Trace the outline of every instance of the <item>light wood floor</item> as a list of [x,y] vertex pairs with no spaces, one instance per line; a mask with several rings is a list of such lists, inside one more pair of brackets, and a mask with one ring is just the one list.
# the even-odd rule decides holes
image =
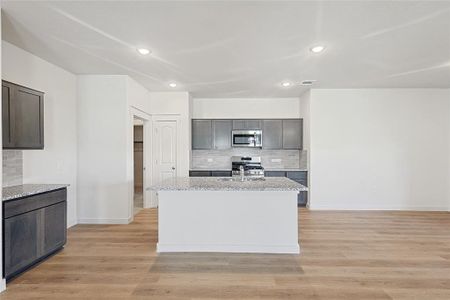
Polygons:
[[1,294],[0,299],[211,299],[215,298],[234,299],[450,299],[450,213],[426,212],[354,212],[300,211],[300,238],[302,255],[196,254],[172,254],[156,255],[155,248],[157,237],[157,210],[142,210],[131,225],[78,225],[70,229],[68,244],[63,251],[8,284],[6,293]]

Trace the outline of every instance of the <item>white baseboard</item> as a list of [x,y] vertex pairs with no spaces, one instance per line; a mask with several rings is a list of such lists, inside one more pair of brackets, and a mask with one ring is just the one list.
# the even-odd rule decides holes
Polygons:
[[67,225],[67,229],[69,229],[69,228],[74,226],[77,225],[77,221],[76,220],[72,220],[68,222]]
[[0,293],[6,290],[6,281],[5,279],[1,279],[0,286]]
[[112,219],[92,218],[86,218],[78,219],[78,224],[128,224],[132,221],[132,217],[128,218],[122,218]]
[[311,205],[313,206],[308,206],[309,210],[333,210],[340,211],[338,210],[345,211],[443,211],[445,212],[450,210],[446,207],[391,207],[385,208],[387,207],[375,208],[353,207],[343,207],[321,206],[317,206]]
[[206,252],[241,253],[267,253],[290,254],[300,254],[300,248],[299,244],[293,245],[280,246],[254,245],[187,245],[185,244],[183,245],[165,244],[157,243],[157,253],[170,252]]

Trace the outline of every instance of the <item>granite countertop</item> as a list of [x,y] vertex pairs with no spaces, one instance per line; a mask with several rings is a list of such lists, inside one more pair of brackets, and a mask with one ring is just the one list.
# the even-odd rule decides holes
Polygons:
[[164,180],[161,184],[148,188],[148,190],[163,191],[307,191],[308,188],[294,181],[284,177],[275,177],[265,178],[265,180],[247,181],[242,182],[238,180],[234,181],[220,180],[223,179],[228,179],[232,177],[176,177],[178,178]]
[[2,201],[5,201],[23,197],[42,193],[64,188],[70,186],[67,184],[24,184],[22,185],[12,186],[3,188],[2,197]]
[[[268,168],[263,169],[266,171],[285,171],[283,172],[290,171],[308,171],[308,169],[306,168],[274,168],[272,169]],[[190,171],[231,171],[231,169],[190,169]]]

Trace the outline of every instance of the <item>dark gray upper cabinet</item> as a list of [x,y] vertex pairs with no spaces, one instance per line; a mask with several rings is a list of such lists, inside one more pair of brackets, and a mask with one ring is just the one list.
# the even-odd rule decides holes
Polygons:
[[248,119],[250,120],[246,120],[246,126],[247,128],[245,129],[262,129],[262,121],[260,120],[256,120]]
[[44,149],[44,93],[25,87],[8,82],[2,80],[2,105],[3,111],[2,115],[3,133],[3,149]]
[[231,147],[231,139],[232,125],[232,121],[230,120],[214,120],[212,121],[213,133],[213,149],[220,150],[230,149]]
[[212,121],[210,120],[196,119],[192,121],[192,149],[197,150],[208,150],[212,148]]
[[229,120],[192,119],[192,150],[224,150],[232,148],[232,138],[231,136],[232,130],[241,130],[262,129],[263,133],[263,149],[274,149],[272,150],[282,149],[293,150],[302,149],[302,119],[275,119],[259,120],[251,119]]
[[3,144],[3,148],[9,148],[13,146],[12,144],[10,128],[10,101],[12,93],[12,85],[6,82],[2,82],[2,130]]
[[302,133],[302,127],[303,120],[301,119],[286,119],[288,120],[283,120],[283,149],[302,149],[302,138],[303,140]]
[[282,149],[283,145],[283,139],[282,141],[283,136],[282,133],[283,129],[282,120],[263,120],[263,149]]
[[236,130],[243,130],[250,129],[248,130],[255,129],[262,129],[262,121],[260,120],[248,119],[242,120],[233,120],[233,129]]

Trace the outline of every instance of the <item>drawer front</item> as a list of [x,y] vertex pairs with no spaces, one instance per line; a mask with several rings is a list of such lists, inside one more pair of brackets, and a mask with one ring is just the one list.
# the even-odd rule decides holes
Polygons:
[[190,177],[210,177],[211,175],[211,171],[190,171],[189,174]]
[[288,171],[287,173],[287,177],[294,180],[299,179],[303,180],[307,180],[307,172],[305,171]]
[[67,197],[67,188],[58,190],[44,193],[27,197],[22,198],[17,200],[12,200],[4,202],[4,217],[8,218],[51,205],[61,202],[66,201]]
[[232,172],[230,171],[211,171],[211,176],[214,177],[230,177],[232,176]]
[[286,177],[286,172],[282,171],[265,171],[264,175],[267,177]]

